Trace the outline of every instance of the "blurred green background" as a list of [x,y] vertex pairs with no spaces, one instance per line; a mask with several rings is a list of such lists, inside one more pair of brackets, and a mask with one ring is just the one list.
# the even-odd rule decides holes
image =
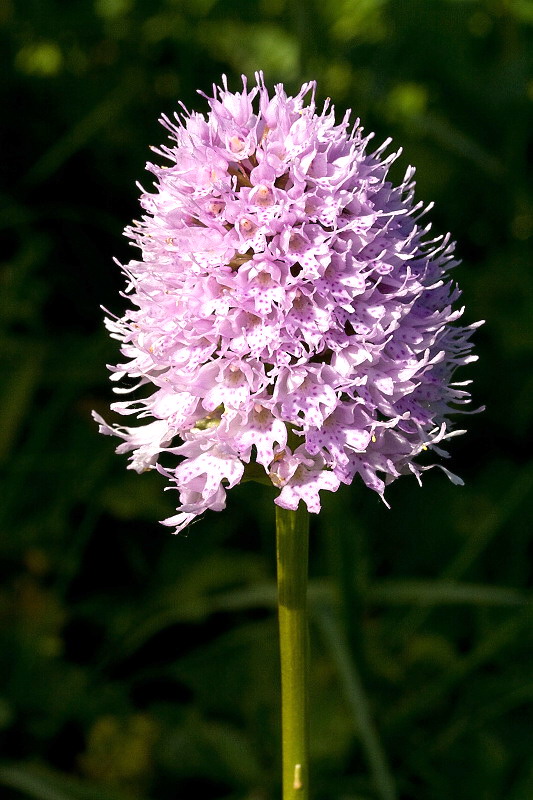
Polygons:
[[266,487],[246,485],[230,491],[227,512],[208,515],[177,539],[156,522],[173,512],[172,498],[158,474],[134,475],[89,418],[92,407],[104,413],[112,399],[105,363],[117,361],[117,345],[103,332],[101,304],[121,314],[123,280],[111,257],[127,261],[131,252],[120,231],[138,213],[136,180],[143,181],[148,148],[165,140],[157,116],[175,111],[178,100],[204,111],[197,87],[207,91],[224,71],[235,90],[241,74],[263,68],[268,85],[282,80],[292,92],[310,77],[319,81],[319,100],[331,95],[339,113],[350,106],[380,141],[390,135],[405,149],[393,175],[399,179],[410,162],[418,169],[418,198],[437,202],[431,216],[436,232],[452,231],[464,264],[454,274],[464,291],[465,321],[489,320],[476,336],[480,361],[461,376],[474,378],[474,403],[488,405],[485,414],[465,418],[469,433],[452,443],[452,467],[467,483],[458,489],[437,471],[427,474],[423,490],[407,477],[388,489],[390,512],[360,484],[325,498],[323,515],[313,521],[311,545],[313,800],[531,800],[533,796],[532,432],[533,362],[532,186],[533,3],[528,0],[75,0],[4,0],[0,10],[2,75],[1,312],[0,456],[3,476],[0,515],[0,797],[4,800],[272,800],[279,797],[278,681],[272,496]]

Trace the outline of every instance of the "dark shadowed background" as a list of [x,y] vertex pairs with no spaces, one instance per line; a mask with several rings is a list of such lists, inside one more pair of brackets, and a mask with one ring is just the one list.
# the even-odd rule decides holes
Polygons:
[[[311,545],[313,800],[386,800],[386,769],[392,771],[400,800],[530,800],[533,796],[532,432],[533,362],[532,186],[533,4],[530,0],[152,0],[5,0],[0,10],[2,97],[0,457],[3,471],[0,513],[0,796],[9,800],[272,800],[280,796],[273,498],[266,487],[247,485],[230,491],[227,511],[208,515],[178,538],[157,523],[175,508],[160,475],[132,473],[89,418],[92,407],[104,414],[113,398],[105,364],[117,361],[117,345],[104,333],[100,304],[121,314],[123,280],[111,257],[127,261],[131,252],[121,230],[138,212],[136,180],[150,184],[143,171],[150,147],[165,140],[157,116],[175,111],[178,100],[200,111],[207,106],[195,89],[208,90],[224,71],[235,91],[241,74],[263,68],[268,85],[282,80],[294,92],[303,80],[317,78],[319,100],[331,95],[340,114],[349,106],[379,141],[390,135],[405,149],[392,174],[399,179],[410,162],[417,167],[419,199],[437,203],[431,216],[436,233],[452,232],[464,263],[455,272],[466,306],[465,321],[488,320],[475,337],[480,360],[461,376],[474,378],[474,405],[487,404],[486,413],[465,418],[469,434],[453,441],[451,468],[465,479],[465,488],[454,487],[439,470],[427,474],[423,490],[407,477],[388,489],[389,511],[360,483],[324,498],[324,514],[313,520]],[[389,766],[371,761],[373,730],[359,712],[367,703]]]

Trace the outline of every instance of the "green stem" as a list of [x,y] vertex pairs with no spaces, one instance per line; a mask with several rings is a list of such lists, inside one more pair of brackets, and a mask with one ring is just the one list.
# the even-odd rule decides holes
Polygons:
[[307,509],[303,505],[296,512],[276,507],[278,602],[281,665],[282,709],[283,800],[309,800],[309,755],[308,684],[308,626],[307,603],[308,543],[309,521]]

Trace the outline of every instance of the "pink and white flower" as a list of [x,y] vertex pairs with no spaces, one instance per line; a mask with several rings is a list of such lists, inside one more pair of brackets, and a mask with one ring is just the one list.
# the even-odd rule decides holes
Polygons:
[[357,476],[383,497],[385,486],[400,475],[424,471],[414,460],[426,449],[446,455],[437,443],[453,434],[447,417],[470,399],[462,384],[451,382],[456,368],[473,360],[469,338],[476,325],[457,326],[462,311],[452,308],[461,293],[447,274],[457,263],[449,237],[427,240],[428,227],[420,227],[421,204],[415,204],[412,167],[398,187],[387,180],[388,169],[399,153],[382,157],[385,146],[369,153],[370,136],[357,125],[350,128],[348,113],[338,124],[328,100],[318,113],[315,107],[315,84],[307,82],[293,98],[279,84],[270,95],[259,72],[253,88],[231,93],[224,77],[222,87],[214,87],[207,116],[195,113],[161,119],[172,141],[155,152],[169,163],[146,166],[155,178],[154,193],[142,193],[143,218],[125,230],[141,255],[124,267],[132,306],[121,319],[105,321],[113,336],[121,341],[125,363],[113,368],[113,380],[132,379],[151,394],[141,400],[114,403],[114,411],[152,420],[137,428],[110,426],[97,416],[101,432],[121,436],[118,452],[132,452],[130,467],[139,471],[158,468],[179,492],[178,514],[165,522],[179,531],[201,512],[224,508],[226,490],[244,479],[249,463],[280,491],[275,503],[294,510],[302,500],[312,512],[320,511],[320,490],[334,491]]

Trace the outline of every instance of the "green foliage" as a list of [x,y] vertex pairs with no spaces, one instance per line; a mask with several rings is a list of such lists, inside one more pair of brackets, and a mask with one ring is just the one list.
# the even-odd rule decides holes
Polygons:
[[328,498],[311,536],[313,784],[315,800],[471,800],[528,800],[533,796],[531,570],[533,339],[531,120],[533,104],[532,4],[523,0],[297,0],[186,0],[10,1],[0,9],[4,86],[1,290],[0,503],[0,795],[3,800],[167,800],[196,797],[230,800],[271,800],[279,795],[279,685],[275,611],[273,494],[254,483],[232,490],[227,512],[208,515],[177,539],[156,523],[174,510],[157,474],[133,475],[90,421],[90,408],[105,412],[111,395],[104,364],[115,360],[117,350],[102,329],[99,305],[121,312],[121,279],[111,257],[126,261],[130,252],[119,231],[137,213],[135,181],[141,179],[149,145],[162,141],[157,116],[175,111],[178,98],[200,110],[205,102],[194,93],[226,74],[235,88],[240,73],[264,68],[268,84],[317,78],[320,97],[332,96],[340,112],[349,105],[379,141],[389,135],[405,149],[395,175],[416,164],[419,198],[435,202],[435,232],[452,231],[464,263],[457,269],[469,320],[488,319],[477,337],[480,362],[474,369],[476,401],[488,405],[484,414],[467,418],[468,435],[453,442],[453,468],[466,479],[462,489],[429,472],[422,490],[406,478],[389,489],[390,512],[358,485]]

